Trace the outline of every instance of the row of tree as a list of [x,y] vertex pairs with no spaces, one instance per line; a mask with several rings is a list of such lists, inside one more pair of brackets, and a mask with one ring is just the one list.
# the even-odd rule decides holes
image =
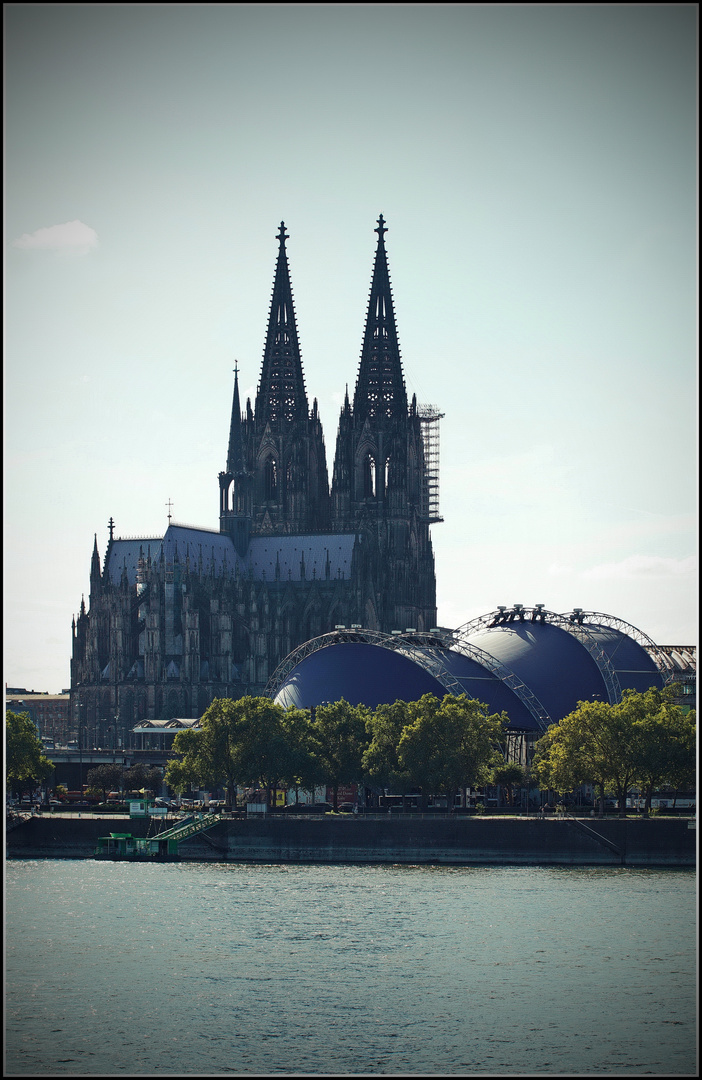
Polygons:
[[137,763],[126,769],[115,763],[105,763],[89,770],[87,776],[88,794],[100,796],[103,802],[107,801],[108,793],[115,791],[122,793],[136,791],[148,790],[157,793],[161,790],[163,779],[162,773],[158,768],[147,766],[141,763]]
[[17,796],[26,791],[32,792],[41,781],[50,778],[54,768],[53,763],[45,754],[35,726],[28,712],[16,713],[7,709],[5,728],[5,748],[6,782],[8,790]]
[[466,787],[501,783],[510,803],[512,786],[522,784],[567,794],[588,783],[598,790],[602,808],[605,794],[616,794],[621,814],[625,812],[627,792],[634,788],[644,793],[648,811],[653,792],[660,787],[687,788],[695,784],[696,715],[673,703],[675,688],[642,692],[625,691],[620,703],[584,702],[538,740],[529,770],[505,761],[507,714],[489,714],[487,706],[464,695],[426,696],[415,702],[396,701],[373,710],[341,700],[312,710],[285,709],[266,698],[217,699],[202,717],[200,729],[177,734],[173,749],[183,756],[167,765],[166,782],[180,792],[190,784],[225,787],[234,794],[238,785],[264,787],[269,794],[278,787],[313,789],[322,783],[332,787],[335,810],[339,785],[360,782],[403,793],[413,790],[449,796]]
[[[164,778],[171,788],[181,793],[191,785],[207,788],[224,787],[232,798],[240,785],[267,789],[269,802],[278,787],[312,790],[321,784],[332,787],[335,810],[340,785],[363,783],[401,793],[419,789],[425,794],[453,795],[459,789],[491,783],[503,784],[509,794],[513,785],[523,783],[568,794],[586,783],[597,787],[602,805],[606,792],[616,794],[623,814],[629,789],[643,791],[648,811],[654,790],[665,786],[680,789],[694,787],[696,760],[696,715],[673,703],[674,688],[651,689],[643,693],[625,691],[620,703],[583,702],[538,740],[527,776],[519,766],[505,762],[507,714],[489,714],[487,706],[464,695],[424,696],[418,701],[379,705],[375,710],[341,700],[311,710],[287,709],[264,697],[215,700],[201,717],[200,728],[177,733],[172,749],[179,755],[168,762]],[[6,776],[9,789],[18,791],[49,777],[53,769],[27,713],[6,712]],[[88,784],[105,798],[110,789],[158,789],[161,774],[138,764],[125,772],[119,765],[102,765],[88,772]]]
[[342,700],[309,710],[285,709],[266,697],[215,700],[202,717],[199,729],[177,733],[172,747],[181,757],[168,762],[165,778],[169,786],[182,793],[191,783],[203,787],[223,786],[233,795],[239,786],[254,786],[267,790],[269,803],[277,787],[312,790],[322,784],[332,787],[335,810],[341,785],[364,782],[402,792],[418,788],[426,793],[452,795],[458,788],[490,782],[505,763],[501,750],[505,736],[506,714],[488,714],[487,706],[464,695],[439,698],[427,694],[418,701],[382,705],[374,710]]
[[651,689],[643,693],[625,690],[621,702],[614,705],[597,702],[580,702],[578,708],[549,729],[536,745],[531,770],[534,781],[542,788],[549,788],[564,794],[588,782],[598,790],[601,810],[606,792],[616,794],[620,814],[625,814],[627,793],[633,788],[645,795],[645,811],[650,812],[652,792],[662,787],[681,789],[694,788],[696,777],[696,712],[686,712],[673,702],[675,688]]

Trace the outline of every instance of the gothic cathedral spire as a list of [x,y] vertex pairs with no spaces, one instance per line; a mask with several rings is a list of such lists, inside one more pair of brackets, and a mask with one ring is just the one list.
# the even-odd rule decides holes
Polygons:
[[229,532],[240,555],[243,555],[248,544],[250,509],[249,490],[250,486],[246,468],[243,423],[241,412],[238,381],[238,365],[234,370],[235,376],[226,471],[219,474],[220,494],[220,531]]
[[279,247],[263,359],[254,410],[247,404],[246,415],[242,417],[239,400],[238,375],[236,371],[226,472],[220,474],[220,530],[231,535],[240,554],[244,554],[251,536],[314,532],[329,527],[329,492],[323,436],[316,402],[310,414],[307,402],[286,248],[287,232],[282,221],[277,236]]
[[279,247],[261,375],[255,402],[256,425],[259,430],[269,423],[273,425],[307,418],[308,406],[303,374],[287,256],[285,245],[287,238],[284,222],[281,221],[277,236]]
[[238,366],[235,366],[234,372],[235,376],[228,451],[227,462],[227,474],[237,475],[243,472],[242,422],[238,380]]
[[354,414],[361,423],[367,418],[398,418],[407,416],[407,398],[402,369],[384,237],[386,229],[382,213],[378,220],[378,239],[360,363],[353,405]]
[[371,558],[378,599],[374,615],[381,630],[434,626],[436,617],[433,554],[424,504],[427,482],[421,421],[414,400],[409,410],[402,368],[384,238],[386,227],[381,213],[376,230],[378,238],[360,362],[352,409],[347,397],[340,413],[331,496],[333,529],[361,531],[368,539],[365,550]]

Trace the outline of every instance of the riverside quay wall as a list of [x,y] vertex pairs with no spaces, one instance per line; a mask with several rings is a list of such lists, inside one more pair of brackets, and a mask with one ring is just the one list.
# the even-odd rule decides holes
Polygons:
[[[282,863],[380,863],[474,865],[574,865],[694,867],[696,863],[696,830],[688,819],[619,819],[447,817],[413,815],[294,817],[273,816],[257,818],[235,817],[214,824],[210,829],[180,844],[179,853],[182,860]],[[135,836],[153,836],[168,825],[147,820],[88,817],[74,818],[46,815],[31,818],[7,833],[7,857],[28,858],[57,857],[92,858],[98,837],[114,832],[130,832]]]

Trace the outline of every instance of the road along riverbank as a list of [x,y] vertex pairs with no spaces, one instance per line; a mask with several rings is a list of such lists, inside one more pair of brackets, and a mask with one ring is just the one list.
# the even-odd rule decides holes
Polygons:
[[[601,865],[694,867],[696,863],[696,831],[688,819],[616,819],[468,817],[411,815],[294,817],[272,815],[268,818],[234,818],[216,823],[210,829],[180,844],[179,853],[182,860],[282,863],[383,863],[467,865]],[[92,858],[98,837],[114,832],[128,832],[137,837],[154,836],[165,824],[142,819],[83,817],[79,819],[46,815],[31,818],[7,834],[6,851],[9,858]]]

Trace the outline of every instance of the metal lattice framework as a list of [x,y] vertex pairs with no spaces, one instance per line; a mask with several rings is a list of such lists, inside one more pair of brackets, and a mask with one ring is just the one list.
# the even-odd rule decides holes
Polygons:
[[619,618],[598,612],[574,609],[572,615],[564,616],[570,620],[575,615],[577,619],[589,622],[597,626],[604,626],[618,631],[635,640],[651,656],[665,684],[674,681],[674,676],[670,671],[664,653],[647,634],[631,624]]
[[390,635],[377,631],[358,628],[352,630],[340,629],[305,642],[286,657],[273,674],[266,687],[265,696],[274,697],[292,670],[305,658],[320,650],[342,642],[357,642],[375,645],[401,654],[416,663],[436,679],[449,693],[459,695],[467,691],[459,679],[447,670],[441,656],[441,650],[452,649],[463,654],[491,672],[516,695],[535,720],[539,730],[544,731],[553,721],[539,700],[518,676],[490,655],[471,643],[457,639],[453,633],[429,634],[417,632]]
[[624,634],[638,643],[651,655],[664,681],[671,681],[664,656],[652,640],[640,630],[620,619],[601,613],[577,608],[568,613],[558,613],[547,610],[541,605],[526,609],[521,605],[514,605],[511,609],[503,606],[459,627],[454,633],[460,638],[469,637],[478,631],[516,622],[547,622],[564,630],[577,639],[593,658],[603,679],[607,692],[609,704],[615,704],[622,700],[622,689],[616,670],[607,654],[591,631],[597,627],[608,627]]
[[609,704],[615,704],[621,700],[622,692],[618,677],[615,670],[601,646],[582,623],[574,621],[571,615],[548,611],[541,604],[531,608],[525,608],[521,605],[515,605],[511,608],[501,607],[460,627],[455,633],[462,638],[470,636],[479,630],[512,623],[545,622],[555,625],[569,633],[578,640],[591,656],[597,666],[606,687]]
[[[301,661],[322,649],[341,643],[360,643],[376,645],[407,656],[419,664],[432,675],[438,678],[439,661],[426,656],[419,646],[419,642],[435,646],[443,644],[444,638],[438,635],[411,634],[391,635],[359,627],[351,629],[341,628],[310,640],[297,647],[284,659],[270,678],[265,690],[266,696],[274,697],[289,674]],[[463,692],[457,680],[444,671],[445,679],[440,679],[443,685],[447,686],[447,682],[458,688],[457,693]],[[448,692],[456,692],[453,688]]]
[[443,520],[440,514],[439,504],[440,458],[440,421],[444,415],[434,404],[418,405],[418,414],[420,421],[424,453],[425,475],[424,502],[423,511],[424,515],[430,523],[438,523]]
[[441,654],[447,650],[460,653],[489,671],[515,694],[535,721],[538,729],[543,732],[554,722],[544,706],[523,680],[504,664],[468,639],[478,631],[512,623],[547,622],[572,635],[592,657],[602,677],[610,704],[617,704],[622,699],[622,688],[616,671],[605,651],[592,632],[600,626],[613,629],[636,641],[653,659],[665,684],[674,680],[673,674],[668,670],[664,654],[646,634],[623,620],[598,612],[575,609],[568,613],[558,613],[547,610],[540,604],[530,609],[517,604],[510,608],[502,606],[461,626],[453,631],[436,631],[429,633],[413,631],[389,634],[360,627],[340,628],[305,642],[287,656],[272,675],[265,690],[267,696],[274,697],[291,672],[302,660],[316,652],[336,644],[354,642],[375,645],[406,656],[432,676],[451,694],[461,694],[466,692],[461,680],[449,671]]
[[536,722],[538,729],[545,732],[554,721],[538,698],[524,682],[504,664],[485,651],[456,635],[452,645],[453,649],[469,657],[488,669],[517,696]]

